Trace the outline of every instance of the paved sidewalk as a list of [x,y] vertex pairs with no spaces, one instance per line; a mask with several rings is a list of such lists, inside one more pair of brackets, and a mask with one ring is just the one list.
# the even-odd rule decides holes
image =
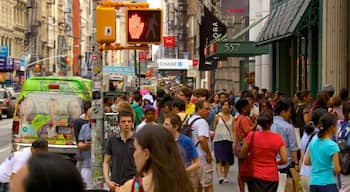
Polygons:
[[218,183],[218,180],[216,172],[216,166],[215,164],[214,179],[214,191],[217,192],[236,192],[240,190],[238,190],[237,179],[238,169],[237,162],[238,162],[236,158],[235,157],[235,161],[234,165],[230,166],[228,177],[229,183],[225,183],[221,184]]

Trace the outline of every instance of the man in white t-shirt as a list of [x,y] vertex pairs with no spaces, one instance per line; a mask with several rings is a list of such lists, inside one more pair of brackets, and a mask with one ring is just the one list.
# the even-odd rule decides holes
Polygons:
[[198,181],[192,181],[192,183],[197,183],[197,185],[193,186],[196,190],[201,192],[204,187],[205,192],[213,192],[213,168],[211,150],[210,152],[211,144],[209,132],[209,126],[206,120],[210,111],[210,103],[206,101],[200,100],[195,105],[195,113],[189,120],[189,124],[196,119],[199,119],[193,122],[192,128],[193,132],[192,133],[192,139],[196,147],[201,163],[201,167],[195,175],[191,175],[191,179],[195,179]]
[[10,181],[12,176],[24,165],[25,165],[28,160],[31,156],[43,151],[47,152],[48,150],[48,142],[44,139],[39,139],[33,142],[31,148],[23,148],[22,150],[11,153],[9,157],[5,159],[5,160],[0,166],[0,192],[7,192],[8,190],[8,185]]

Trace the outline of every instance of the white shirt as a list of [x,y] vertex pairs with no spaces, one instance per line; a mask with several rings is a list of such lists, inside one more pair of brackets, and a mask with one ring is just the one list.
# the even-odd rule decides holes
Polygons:
[[[147,120],[143,120],[136,128],[136,132],[138,132],[147,124],[149,124],[145,121]],[[156,124],[155,122],[151,122],[149,123]]]
[[[193,132],[192,133],[192,139],[195,145],[198,143],[200,135],[201,136],[203,136],[207,138],[208,146],[210,150],[211,146],[211,143],[209,133],[209,126],[207,122],[204,118],[198,120],[193,123],[192,128]],[[200,144],[199,143],[196,147],[198,154],[200,159],[206,158],[206,153],[202,148]],[[194,116],[193,114],[189,120],[189,123],[193,122],[192,121],[201,116],[195,114]]]
[[15,173],[21,168],[22,168],[32,155],[30,146],[21,150],[13,153],[8,157],[6,159],[0,166],[0,182],[3,183],[9,183],[10,179],[10,176],[14,173]]

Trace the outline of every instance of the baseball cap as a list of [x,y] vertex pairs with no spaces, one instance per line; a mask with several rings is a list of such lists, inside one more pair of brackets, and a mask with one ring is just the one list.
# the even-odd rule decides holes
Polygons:
[[145,112],[149,110],[155,110],[155,109],[152,105],[148,104],[143,107],[143,111]]
[[153,97],[151,95],[147,94],[145,95],[144,95],[142,99],[143,101],[146,100],[150,102],[152,105],[153,103]]

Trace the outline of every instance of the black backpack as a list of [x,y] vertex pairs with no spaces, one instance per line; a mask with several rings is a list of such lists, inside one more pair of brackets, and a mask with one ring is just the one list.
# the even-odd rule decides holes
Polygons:
[[342,126],[340,132],[339,130],[337,142],[340,149],[339,156],[340,165],[341,169],[341,173],[345,175],[349,175],[350,173],[350,146],[347,145],[347,140],[348,136],[350,133],[350,124],[349,122],[345,122]]
[[191,138],[192,138],[192,133],[193,131],[192,126],[195,122],[196,121],[203,118],[199,117],[198,117],[191,121],[190,123],[189,120],[190,118],[187,119],[186,123],[182,128],[180,131],[180,133],[181,133]]

